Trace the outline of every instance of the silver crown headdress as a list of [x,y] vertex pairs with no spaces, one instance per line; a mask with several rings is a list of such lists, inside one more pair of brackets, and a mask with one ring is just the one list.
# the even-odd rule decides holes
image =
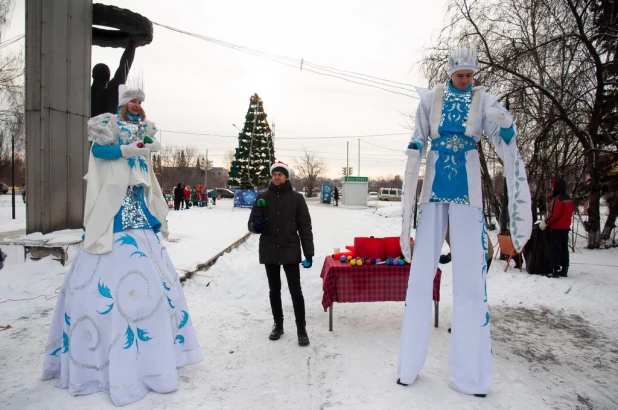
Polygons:
[[457,71],[462,70],[468,70],[477,71],[478,67],[478,55],[476,47],[473,46],[468,48],[450,48],[449,51],[448,63],[449,65],[448,70],[449,76],[450,76]]
[[145,94],[142,90],[138,89],[126,89],[121,95],[119,102],[119,106],[123,106],[127,103],[133,99],[138,98],[143,102],[145,101]]

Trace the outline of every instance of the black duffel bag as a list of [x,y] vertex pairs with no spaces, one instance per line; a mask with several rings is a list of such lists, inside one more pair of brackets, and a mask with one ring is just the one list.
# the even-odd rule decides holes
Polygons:
[[548,256],[549,246],[549,229],[541,230],[537,223],[534,227],[530,239],[526,245],[524,255],[526,263],[526,268],[529,274],[539,274],[543,275],[549,273],[549,260]]

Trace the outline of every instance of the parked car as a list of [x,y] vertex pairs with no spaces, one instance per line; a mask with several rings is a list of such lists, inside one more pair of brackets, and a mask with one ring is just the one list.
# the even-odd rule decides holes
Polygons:
[[402,191],[401,189],[393,188],[380,188],[378,195],[378,199],[382,201],[401,201]]
[[368,200],[374,201],[372,200],[378,200],[378,192],[373,191],[368,193]]
[[1,182],[0,183],[0,192],[3,194],[7,194],[9,188],[5,183]]
[[221,198],[234,198],[234,193],[232,190],[225,188],[215,188],[218,194]]

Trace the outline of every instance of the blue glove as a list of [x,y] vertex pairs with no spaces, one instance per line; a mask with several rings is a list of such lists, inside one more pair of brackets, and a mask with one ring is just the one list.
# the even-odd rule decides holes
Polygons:
[[305,268],[310,268],[312,265],[312,256],[310,255],[306,255],[304,261],[302,261],[302,266]]
[[253,222],[253,226],[256,232],[262,232],[268,221],[268,218],[266,218],[262,220],[258,220],[254,219]]

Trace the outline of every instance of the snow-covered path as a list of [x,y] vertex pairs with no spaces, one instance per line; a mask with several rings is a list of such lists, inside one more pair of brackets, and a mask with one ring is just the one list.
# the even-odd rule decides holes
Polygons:
[[[268,287],[263,267],[257,261],[258,237],[254,235],[233,252],[223,255],[213,267],[185,282],[184,287],[196,330],[206,355],[204,362],[179,370],[179,391],[164,395],[151,393],[129,408],[142,409],[184,408],[232,409],[406,408],[453,409],[491,409],[618,408],[617,302],[618,280],[616,267],[597,265],[617,265],[617,250],[583,251],[573,254],[570,278],[554,280],[522,273],[511,268],[504,274],[504,262],[494,261],[489,275],[488,289],[492,326],[496,379],[488,398],[482,399],[459,394],[448,388],[448,341],[452,302],[450,265],[443,266],[439,328],[433,330],[428,360],[416,384],[406,387],[396,385],[396,367],[403,302],[335,304],[335,331],[328,332],[328,314],[322,310],[320,272],[323,259],[336,247],[351,245],[355,236],[396,236],[400,233],[399,204],[376,204],[370,209],[337,208],[310,202],[316,249],[314,267],[301,271],[311,346],[302,349],[297,343],[290,297],[284,284],[285,335],[277,343],[268,340],[272,320],[268,299]],[[12,302],[5,300],[55,293],[67,269],[50,260],[0,270],[0,325],[10,324],[12,328],[0,333],[0,408],[32,409],[87,408],[93,410],[114,408],[108,396],[101,393],[83,397],[71,397],[67,391],[55,388],[53,381],[41,382],[42,356],[55,299]],[[236,226],[244,234],[249,210],[220,208],[215,211],[184,211],[170,217],[172,236],[180,240],[166,245],[177,268],[194,256],[197,250],[227,246],[219,234],[227,226]]]

